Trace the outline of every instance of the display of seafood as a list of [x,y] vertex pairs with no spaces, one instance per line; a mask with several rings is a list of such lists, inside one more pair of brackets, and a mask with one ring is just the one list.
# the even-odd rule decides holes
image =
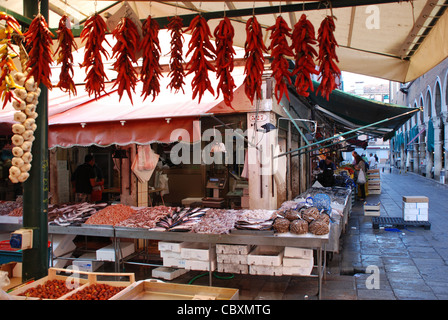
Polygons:
[[83,202],[85,203],[68,204],[56,205],[49,205],[48,213],[48,217],[49,225],[66,226],[78,226],[84,223],[94,214],[103,209],[107,206],[107,203],[97,203],[99,204]]
[[230,232],[230,230],[234,228],[235,223],[239,220],[241,215],[241,211],[237,210],[221,209],[209,209],[207,212],[198,223],[194,225],[191,231],[196,233],[217,234],[226,234]]
[[275,211],[271,210],[257,209],[255,210],[243,210],[242,214],[238,220],[235,224],[235,229],[256,230],[268,230],[272,228],[273,222],[277,215]]
[[23,204],[21,199],[19,202],[19,198],[15,201],[0,201],[0,216],[3,216],[8,215],[14,210],[17,208],[21,208]]
[[96,225],[112,225],[114,226],[119,223],[127,219],[137,211],[129,206],[121,204],[114,204],[116,205],[111,205],[97,212],[90,217],[85,221],[85,224]]
[[204,216],[208,209],[206,208],[182,208],[178,207],[172,212],[168,214],[157,222],[154,230],[163,231],[176,231],[187,232],[191,230],[195,224],[199,222],[202,216]]
[[157,222],[162,218],[176,210],[176,207],[157,206],[155,207],[148,207],[140,208],[133,214],[127,219],[120,222],[115,225],[117,226],[124,227],[143,228],[147,228],[151,229],[155,227]]

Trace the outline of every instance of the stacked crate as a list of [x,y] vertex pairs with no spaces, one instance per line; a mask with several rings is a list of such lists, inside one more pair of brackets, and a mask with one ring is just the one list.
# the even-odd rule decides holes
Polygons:
[[249,274],[248,255],[251,250],[251,245],[242,245],[220,244],[216,244],[217,264],[217,270],[220,272],[234,273],[241,274]]
[[365,202],[364,205],[364,215],[367,216],[380,216],[380,208],[381,204],[380,202],[376,203],[369,203]]
[[283,275],[283,253],[284,249],[283,247],[269,246],[257,246],[248,254],[249,273],[255,275],[274,275],[278,276]]
[[368,183],[368,194],[381,194],[381,188],[380,173],[379,169],[371,169],[367,171]]
[[216,268],[216,246],[205,243],[186,243],[181,249],[181,258],[185,260],[185,270],[195,270],[214,271]]
[[159,241],[158,246],[159,251],[163,261],[163,266],[168,267],[185,268],[185,260],[181,256],[181,251],[182,247],[187,243],[183,242],[169,242]]
[[312,271],[314,264],[313,250],[311,249],[300,248],[292,247],[285,247],[284,251],[283,264],[283,275],[294,275],[299,276],[310,275]]
[[429,207],[429,201],[427,197],[423,196],[403,196],[402,208],[403,212],[403,221],[428,221]]

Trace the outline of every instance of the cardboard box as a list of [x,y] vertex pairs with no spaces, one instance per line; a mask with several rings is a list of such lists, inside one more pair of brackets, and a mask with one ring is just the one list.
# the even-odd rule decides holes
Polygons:
[[[104,247],[100,249],[96,250],[96,260],[105,261],[115,261],[115,255],[114,244],[110,244],[110,245]],[[135,252],[134,242],[120,242],[120,252],[121,252],[118,258],[124,258],[128,256],[133,253]]]
[[403,196],[403,202],[418,203],[425,203],[429,202],[429,201],[428,197],[422,196]]

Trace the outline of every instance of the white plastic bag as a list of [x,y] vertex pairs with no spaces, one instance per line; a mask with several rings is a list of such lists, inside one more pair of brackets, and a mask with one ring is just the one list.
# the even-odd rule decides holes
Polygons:
[[2,288],[5,287],[10,284],[10,280],[8,276],[8,272],[4,271],[0,271],[0,300],[13,300],[15,299],[4,291],[3,292]]
[[138,146],[138,170],[142,171],[145,170],[153,170],[157,165],[159,159],[159,155],[157,154],[152,150],[151,145],[145,145],[141,146]]
[[359,184],[365,184],[366,182],[366,178],[364,173],[362,169],[359,172],[357,180],[358,185]]

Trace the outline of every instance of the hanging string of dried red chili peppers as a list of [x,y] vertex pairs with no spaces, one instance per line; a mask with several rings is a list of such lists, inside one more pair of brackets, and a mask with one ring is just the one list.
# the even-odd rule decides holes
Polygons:
[[286,22],[281,15],[277,17],[275,25],[271,26],[266,30],[271,31],[270,40],[271,38],[271,56],[273,59],[271,64],[272,74],[275,80],[275,97],[279,103],[284,93],[289,101],[289,95],[287,89],[287,84],[291,84],[290,71],[288,70],[289,66],[289,63],[286,56],[293,56],[292,50],[288,43],[288,38],[291,37],[291,30]]
[[208,71],[215,71],[215,68],[211,62],[207,58],[214,60],[215,58],[215,49],[210,40],[211,33],[205,18],[198,14],[191,22],[189,26],[185,31],[186,32],[192,31],[192,36],[188,46],[187,57],[192,51],[193,54],[190,60],[187,64],[188,74],[195,73],[192,81],[193,97],[194,100],[197,95],[200,102],[204,94],[207,90],[214,95],[214,90],[208,76]]
[[231,73],[234,68],[234,58],[235,52],[233,45],[234,29],[229,18],[228,17],[224,17],[215,29],[214,34],[216,45],[216,71],[219,82],[217,86],[217,97],[219,97],[220,90],[222,92],[225,104],[233,109],[231,103],[233,99],[233,91],[236,86]]
[[294,85],[298,94],[306,97],[310,96],[308,90],[314,91],[311,74],[314,74],[318,75],[319,73],[316,69],[314,59],[317,55],[317,53],[313,46],[317,43],[315,36],[315,31],[314,27],[305,14],[302,14],[298,22],[294,26],[292,37],[292,47],[294,51],[295,65],[291,75],[296,77],[294,83]]
[[94,95],[96,100],[100,96],[102,92],[105,92],[105,82],[108,78],[104,71],[104,68],[102,60],[102,56],[108,58],[109,56],[107,51],[103,46],[103,42],[110,46],[110,45],[106,39],[107,26],[102,17],[97,13],[87,19],[84,25],[84,27],[80,35],[82,42],[85,42],[84,62],[80,66],[86,68],[85,88],[90,96]]
[[73,58],[72,51],[77,51],[77,46],[73,34],[71,30],[71,23],[69,18],[67,15],[63,15],[60,20],[57,32],[58,40],[58,47],[55,52],[55,57],[57,54],[57,64],[61,64],[60,75],[58,84],[55,86],[59,88],[64,92],[68,92],[70,94],[76,95],[77,92],[73,78],[74,73],[73,68]]
[[250,100],[252,104],[255,96],[261,97],[262,76],[264,69],[264,63],[265,59],[263,54],[268,52],[263,39],[262,29],[255,16],[253,16],[246,21],[246,32],[245,53],[244,57],[246,61],[244,73],[246,75],[244,81],[245,94]]
[[160,86],[159,79],[162,73],[162,69],[159,62],[161,50],[158,37],[159,29],[159,25],[157,21],[148,16],[148,17],[144,22],[142,26],[143,39],[140,44],[140,48],[142,51],[143,58],[141,75],[141,79],[143,83],[142,96],[146,99],[148,95],[152,95],[154,100],[160,92]]
[[168,87],[176,93],[180,90],[184,93],[183,84],[184,86],[185,71],[183,65],[184,62],[183,57],[183,36],[182,32],[183,24],[183,20],[179,16],[175,16],[167,19],[170,21],[166,28],[170,31],[171,36],[170,47],[170,58],[169,65],[170,69],[169,76],[171,80]]
[[12,33],[15,32],[22,36],[19,24],[15,18],[5,13],[0,13],[0,21],[5,21],[5,26],[1,41],[2,45],[0,49],[0,95],[3,102],[3,110],[8,102],[12,102],[12,98],[17,100],[13,93],[14,89],[23,87],[15,83],[14,79],[10,73],[17,70],[12,59],[17,55],[12,47],[11,42]]
[[321,82],[316,92],[320,92],[328,101],[330,93],[337,87],[336,79],[340,78],[341,72],[335,62],[339,62],[336,52],[336,46],[338,46],[337,42],[334,36],[335,26],[333,15],[329,16],[326,16],[322,22],[318,31],[319,53],[318,57],[320,77]]
[[127,17],[123,17],[114,29],[112,33],[117,41],[112,50],[112,57],[117,59],[113,64],[114,69],[117,73],[117,77],[113,86],[114,89],[118,85],[119,102],[120,101],[125,90],[133,104],[132,92],[135,92],[135,87],[138,80],[137,72],[132,64],[136,62],[136,57],[135,53],[139,50],[139,35],[137,27],[131,19]]
[[46,21],[43,15],[39,13],[32,21],[27,32],[24,33],[26,45],[29,49],[28,53],[29,59],[26,66],[29,71],[27,78],[28,80],[32,75],[37,85],[43,83],[48,89],[52,89],[52,85],[50,80],[51,74],[51,69],[50,67],[53,62],[53,56],[51,48],[53,42],[52,38],[53,34],[49,29]]

